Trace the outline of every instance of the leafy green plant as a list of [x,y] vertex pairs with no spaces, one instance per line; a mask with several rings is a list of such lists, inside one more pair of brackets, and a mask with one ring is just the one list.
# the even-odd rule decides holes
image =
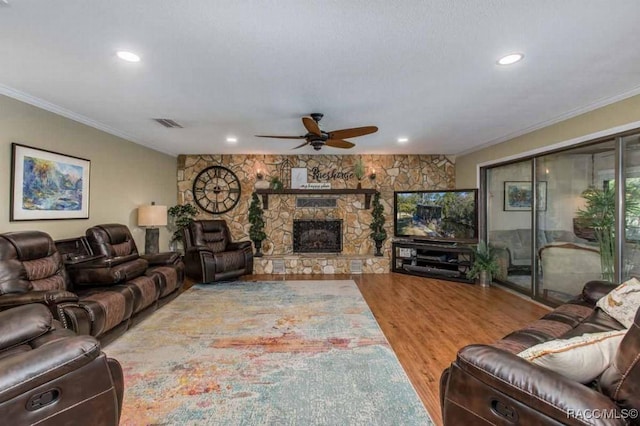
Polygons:
[[281,190],[284,188],[284,184],[283,183],[278,176],[274,176],[269,179],[270,184],[270,187],[275,190]]
[[263,211],[258,195],[254,192],[252,195],[251,203],[249,207],[248,214],[248,220],[251,225],[249,231],[249,236],[252,241],[256,242],[260,242],[266,239],[266,233],[264,232],[264,228],[265,224],[263,216]]
[[380,201],[380,193],[376,192],[373,199],[372,206],[373,204],[372,215],[372,221],[369,227],[372,231],[370,236],[374,241],[379,242],[385,241],[387,237],[387,233],[384,227],[385,221],[384,212],[384,208]]
[[174,231],[171,238],[171,242],[182,241],[183,239],[183,229],[187,227],[194,219],[198,212],[197,208],[190,204],[186,204],[182,205],[176,205],[169,208],[167,212],[172,219]]
[[[599,245],[602,273],[602,279],[614,282],[615,276],[614,256],[615,252],[615,203],[616,199],[614,186],[609,185],[602,189],[594,187],[590,187],[583,191],[582,196],[586,201],[585,208],[577,210],[577,217],[587,226],[593,229],[595,238]],[[625,203],[626,217],[637,216],[640,209],[640,203],[638,200],[638,189],[634,187],[629,187],[626,192]]]
[[501,271],[498,263],[497,256],[493,248],[488,245],[484,240],[480,240],[474,251],[474,261],[471,268],[467,272],[466,276],[470,279],[475,279],[480,276],[481,272],[485,271],[489,273],[493,276],[497,275]]

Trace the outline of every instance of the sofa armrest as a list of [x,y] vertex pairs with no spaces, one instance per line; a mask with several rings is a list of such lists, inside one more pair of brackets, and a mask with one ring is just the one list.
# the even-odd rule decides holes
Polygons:
[[15,307],[15,308],[6,311],[0,312],[0,350],[23,344],[44,334],[53,327],[53,317],[47,308],[41,305],[34,304]]
[[78,301],[78,296],[73,293],[66,291],[51,290],[49,291],[32,291],[25,293],[11,293],[0,296],[0,310],[6,309],[27,304],[40,303],[50,306],[55,306],[64,303],[73,303]]
[[63,375],[76,370],[87,364],[100,355],[100,349],[98,341],[94,338],[89,336],[74,336],[55,341],[29,351],[0,359],[0,370],[12,373],[0,375],[0,401],[6,401]]
[[150,266],[171,265],[177,263],[180,259],[180,254],[175,252],[164,252],[162,253],[141,255],[140,257],[146,260]]
[[[580,383],[571,380],[559,374],[531,363],[511,353],[485,345],[470,345],[459,351],[456,363],[460,370],[472,376],[490,388],[501,393],[514,400],[523,403],[537,411],[564,424],[583,424],[584,418],[577,418],[582,413],[591,412],[595,409],[618,414],[615,422],[598,424],[623,424],[621,410],[611,399]],[[598,421],[603,419],[593,419]]]
[[67,269],[86,269],[105,268],[109,268],[137,260],[141,257],[137,254],[130,254],[132,255],[112,257],[112,258],[101,257],[95,260],[67,265]]
[[586,283],[584,287],[583,286],[582,296],[584,300],[594,305],[602,298],[618,286],[618,284],[615,284],[608,281],[600,280],[594,280]]
[[252,249],[252,245],[251,241],[241,241],[237,242],[228,243],[227,247],[227,251],[247,249]]
[[197,253],[202,252],[208,252],[212,253],[212,250],[209,248],[210,247],[197,245],[198,246],[192,246],[186,249],[185,254],[194,253],[197,255]]
[[110,263],[107,261],[92,262],[75,265],[69,268],[68,271],[74,284],[78,286],[96,286],[116,284],[135,278],[144,274],[148,267],[148,262],[136,255],[134,258],[126,262],[122,262]]

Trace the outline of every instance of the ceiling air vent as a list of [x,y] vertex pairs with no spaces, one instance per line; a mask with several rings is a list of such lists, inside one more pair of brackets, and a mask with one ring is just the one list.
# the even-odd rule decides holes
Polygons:
[[172,119],[162,118],[154,118],[153,120],[157,122],[167,128],[182,128],[184,127]]

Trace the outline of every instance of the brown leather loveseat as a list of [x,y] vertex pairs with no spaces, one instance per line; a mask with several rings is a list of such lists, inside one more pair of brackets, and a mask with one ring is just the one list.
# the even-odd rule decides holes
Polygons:
[[123,378],[121,366],[116,360],[107,358],[100,350],[100,344],[92,336],[78,336],[70,330],[62,328],[61,324],[54,320],[49,310],[41,304],[31,304],[17,307],[0,312],[0,423],[8,425],[26,425],[30,424],[51,425],[89,424],[98,426],[113,426],[118,424],[123,396]]
[[492,345],[470,345],[460,350],[455,361],[442,373],[440,389],[444,425],[640,425],[638,413],[640,409],[640,309],[636,315],[634,323],[624,337],[610,365],[594,383],[587,385],[574,381],[556,372],[543,368],[517,356],[522,351],[537,344],[554,339],[576,337],[584,334],[624,329],[621,324],[595,306],[596,302],[617,286],[601,281],[591,281],[585,285],[581,296],[561,306],[525,328],[514,332]]

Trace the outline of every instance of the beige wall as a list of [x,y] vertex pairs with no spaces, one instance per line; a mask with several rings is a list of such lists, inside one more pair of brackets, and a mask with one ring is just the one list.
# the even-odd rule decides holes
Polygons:
[[[170,206],[176,204],[176,158],[160,153],[71,120],[5,96],[0,96],[0,183],[0,197],[3,201],[0,211],[0,232],[27,230],[43,230],[56,239],[68,238],[83,235],[87,227],[103,223],[121,223],[129,225],[140,251],[144,251],[144,230],[137,227],[137,206],[153,202]],[[88,220],[58,220],[9,222],[11,146],[12,142],[84,158],[91,160],[90,193],[90,216]],[[160,237],[160,251],[168,249],[169,232],[162,227]]]
[[464,155],[456,156],[456,187],[461,188],[477,187],[477,164],[512,156],[524,152],[570,140],[582,136],[587,135],[640,120],[640,95],[632,97],[541,129],[490,147]]

